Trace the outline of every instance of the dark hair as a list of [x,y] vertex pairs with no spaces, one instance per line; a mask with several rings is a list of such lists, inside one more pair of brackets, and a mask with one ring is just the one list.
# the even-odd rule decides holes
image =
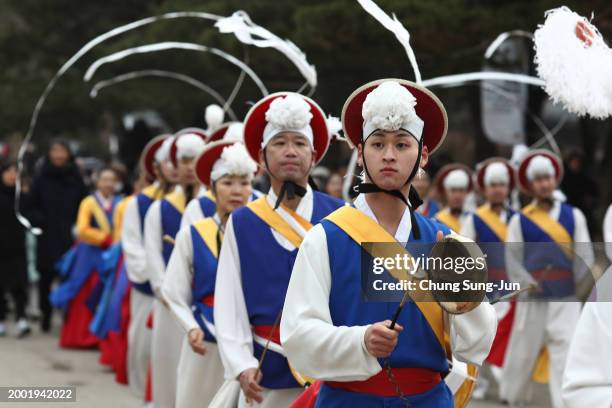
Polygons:
[[48,146],[47,155],[47,159],[49,159],[50,150],[54,145],[58,145],[64,148],[67,152],[69,157],[68,161],[70,162],[68,163],[74,163],[75,158],[72,150],[69,143],[66,139],[59,137],[58,137],[51,140]]
[[17,167],[17,162],[14,160],[5,160],[0,162],[0,174],[4,173],[6,170],[12,167],[18,168]]

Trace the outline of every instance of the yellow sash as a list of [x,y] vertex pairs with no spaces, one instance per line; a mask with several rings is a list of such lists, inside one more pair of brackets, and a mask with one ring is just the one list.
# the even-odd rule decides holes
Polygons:
[[[394,243],[398,245],[379,245],[363,247],[372,257],[393,257],[406,254],[411,256],[403,246],[381,226],[369,217],[353,207],[344,206],[325,217],[339,227],[361,246],[364,242],[379,243]],[[424,316],[449,359],[451,355],[449,343],[445,337],[443,310],[435,300],[430,292],[415,290],[410,292],[411,298],[420,300],[414,302]],[[388,270],[391,275],[399,279],[412,279],[406,271]]]
[[[290,241],[295,247],[299,247],[303,239],[301,235],[296,232],[268,203],[266,196],[263,196],[247,204],[248,208],[273,229]],[[284,206],[281,206],[307,231],[312,228],[312,224],[299,215],[294,211]]]
[[216,203],[216,197],[214,195],[211,190],[207,190],[204,195],[206,197],[211,200],[211,201]]
[[136,196],[132,195],[122,199],[116,206],[113,216],[113,242],[117,242],[120,240],[124,216],[127,204]]
[[175,209],[181,213],[183,213],[185,208],[186,203],[186,199],[185,194],[181,191],[174,191],[166,196],[165,198],[169,203],[175,207]]
[[[213,255],[218,258],[219,254],[219,250],[216,237],[219,228],[217,224],[211,216],[207,218],[203,219],[196,222],[193,225],[203,240],[210,250]],[[223,238],[223,234],[221,234],[221,238]]]
[[483,205],[478,208],[475,212],[488,226],[495,234],[501,242],[505,242],[507,235],[507,225],[500,219],[499,215],[492,210],[489,205]]
[[92,215],[98,225],[99,229],[108,234],[112,233],[111,232],[111,226],[109,222],[105,212],[100,206],[94,197],[90,195],[89,199],[90,203],[89,206],[91,210]]
[[441,222],[459,234],[461,227],[459,218],[453,216],[448,209],[444,209],[444,210],[437,212],[434,217]]
[[155,200],[161,197],[161,192],[160,187],[154,184],[151,184],[143,189],[142,192],[143,194],[152,199]]
[[544,231],[562,250],[569,259],[573,259],[573,253],[572,244],[573,240],[566,229],[556,220],[552,219],[547,211],[532,203],[523,208],[522,213],[531,221]]

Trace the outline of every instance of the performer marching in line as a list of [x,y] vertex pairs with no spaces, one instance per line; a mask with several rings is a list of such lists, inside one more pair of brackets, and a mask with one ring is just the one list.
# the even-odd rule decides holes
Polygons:
[[464,208],[467,195],[471,192],[473,186],[471,178],[471,171],[467,166],[460,164],[453,163],[442,167],[437,174],[434,183],[438,191],[438,193],[445,203],[445,207],[436,213],[434,217],[457,233],[461,230],[462,223],[464,223],[469,214]]
[[584,214],[579,209],[555,200],[553,194],[562,177],[562,164],[560,159],[550,151],[535,150],[525,156],[518,167],[518,184],[524,192],[533,196],[534,200],[511,218],[508,227],[506,254],[507,271],[513,282],[518,282],[522,288],[534,286],[531,296],[517,302],[515,316],[507,352],[512,357],[505,360],[502,373],[501,392],[512,406],[521,406],[528,396],[528,387],[533,367],[542,349],[546,346],[550,360],[549,377],[549,387],[553,408],[562,407],[561,386],[569,345],[579,317],[581,306],[575,294],[576,285],[594,263],[594,256]]
[[97,302],[91,297],[99,281],[97,269],[101,260],[102,252],[113,243],[112,222],[115,207],[120,198],[114,195],[117,182],[116,172],[109,168],[104,168],[97,173],[95,181],[97,191],[81,201],[76,224],[77,243],[60,261],[59,265],[60,273],[67,279],[50,294],[50,301],[56,307],[66,308],[60,339],[60,346],[70,348],[84,348],[97,346],[99,340],[90,332],[89,328]]
[[151,345],[152,385],[153,402],[157,408],[173,408],[176,397],[176,378],[178,362],[183,338],[181,330],[166,306],[160,291],[166,266],[171,254],[174,244],[173,240],[180,227],[181,219],[185,206],[197,193],[199,184],[194,172],[195,160],[206,146],[203,138],[198,135],[187,133],[176,137],[170,148],[170,158],[177,171],[179,184],[174,191],[151,205],[145,217],[145,227],[144,234],[148,279],[155,297],[153,308],[153,329]]
[[[487,356],[495,334],[496,318],[491,305],[482,303],[467,311],[473,304],[466,302],[457,305],[467,313],[448,316],[450,347],[445,340],[444,312],[437,302],[406,302],[401,310],[398,302],[369,302],[362,299],[361,274],[362,242],[413,243],[434,243],[450,230],[436,221],[424,217],[413,210],[420,202],[410,183],[419,168],[426,165],[430,154],[443,142],[447,128],[446,113],[440,101],[428,90],[408,81],[397,79],[385,79],[366,84],[355,91],[344,105],[342,118],[345,134],[359,153],[359,160],[366,172],[353,207],[344,207],[331,214],[307,234],[297,256],[286,297],[281,324],[281,340],[290,362],[301,373],[324,381],[316,402],[316,407],[454,407],[453,396],[442,378],[449,370],[449,347],[458,359],[480,364]],[[400,313],[395,327],[390,327],[390,319],[399,309]],[[383,360],[387,357],[390,364],[383,369]]]
[[162,198],[173,189],[176,181],[176,171],[171,164],[168,155],[173,140],[171,136],[163,135],[155,138],[149,142],[142,152],[140,163],[141,171],[145,172],[148,180],[155,180],[151,185],[145,188],[128,203],[126,208],[121,235],[122,247],[127,274],[131,284],[130,295],[130,321],[128,331],[128,383],[132,391],[140,400],[144,400],[151,353],[151,332],[146,326],[147,319],[152,310],[153,300],[153,293],[147,277],[146,267],[147,257],[144,245],[144,230],[145,216],[153,202]]
[[217,260],[223,237],[223,231],[230,214],[236,209],[247,204],[252,193],[251,181],[258,165],[251,159],[242,143],[222,141],[208,145],[196,163],[196,173],[202,185],[207,186],[216,199],[216,211],[214,216],[199,220],[192,224],[182,228],[177,235],[175,247],[169,261],[162,288],[162,293],[172,313],[186,334],[178,366],[176,408],[204,407],[209,405],[223,381],[223,368],[216,343],[213,310],[217,269]]
[[[312,189],[308,184],[309,173],[326,153],[329,143],[329,134],[324,113],[313,100],[296,93],[283,92],[267,96],[251,108],[245,119],[244,141],[250,156],[264,167],[271,179],[272,186],[268,194],[233,212],[227,223],[220,256],[215,291],[214,317],[218,344],[227,379],[239,379],[242,389],[239,406],[244,407],[255,401],[262,407],[287,407],[302,389],[292,375],[280,344],[278,318],[282,308],[294,260],[303,237],[312,226],[344,203]],[[268,338],[272,342],[259,371],[258,363]]]
[[417,173],[412,184],[414,188],[424,202],[415,210],[427,218],[433,217],[440,210],[439,205],[432,196],[431,191],[431,178],[428,172],[421,168]]

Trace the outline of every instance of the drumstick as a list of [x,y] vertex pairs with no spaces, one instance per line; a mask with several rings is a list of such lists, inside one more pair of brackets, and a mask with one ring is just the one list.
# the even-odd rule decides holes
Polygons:
[[392,318],[391,323],[389,326],[389,329],[393,330],[401,312],[405,304],[409,297],[409,290],[406,290],[400,303]]
[[533,283],[524,288],[517,290],[502,296],[490,302],[491,305],[495,304],[501,301],[507,300],[513,298],[521,293],[538,287],[540,283],[544,281],[548,273],[552,268],[552,264],[548,264],[541,278],[535,283]]
[[273,336],[273,334],[280,321],[281,316],[282,314],[282,310],[277,316],[273,325],[271,329],[265,346],[259,360],[257,369],[255,375],[255,380],[261,370],[261,369],[264,359],[269,348],[270,343]]
[[172,245],[175,245],[175,241],[174,238],[167,234],[163,236],[163,241],[164,241]]

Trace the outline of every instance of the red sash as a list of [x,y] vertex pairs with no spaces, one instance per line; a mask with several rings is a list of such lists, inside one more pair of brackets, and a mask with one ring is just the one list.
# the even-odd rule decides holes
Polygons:
[[[408,396],[420,394],[428,391],[438,384],[442,379],[441,374],[439,372],[424,368],[392,368],[393,375],[400,387],[403,394]],[[331,387],[357,393],[369,394],[384,397],[394,397],[399,396],[394,385],[387,376],[387,372],[383,367],[382,371],[366,380],[362,381],[342,382],[327,381],[324,383]]]

